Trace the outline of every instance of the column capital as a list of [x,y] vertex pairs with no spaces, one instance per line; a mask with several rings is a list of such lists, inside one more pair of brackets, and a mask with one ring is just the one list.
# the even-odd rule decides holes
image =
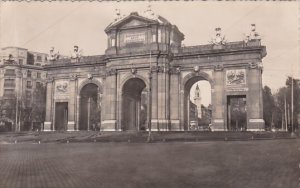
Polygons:
[[258,62],[252,62],[248,64],[248,68],[251,69],[262,69],[263,67],[262,62],[260,61]]
[[106,70],[106,74],[104,75],[108,76],[117,75],[117,70],[113,68],[110,68]]
[[78,75],[76,74],[70,74],[69,76],[69,80],[72,81],[76,81],[78,79]]
[[180,67],[172,67],[169,69],[169,73],[172,74],[180,74],[181,70]]
[[214,66],[214,71],[223,71],[224,67],[225,66],[219,64]]
[[46,83],[53,83],[54,82],[54,78],[53,77],[49,77],[46,79]]

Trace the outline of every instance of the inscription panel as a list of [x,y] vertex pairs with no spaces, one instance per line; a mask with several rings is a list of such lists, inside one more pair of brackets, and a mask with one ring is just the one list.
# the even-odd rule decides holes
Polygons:
[[131,43],[144,43],[146,41],[146,37],[144,32],[140,32],[142,33],[129,33],[125,34],[124,39],[124,41],[126,44]]

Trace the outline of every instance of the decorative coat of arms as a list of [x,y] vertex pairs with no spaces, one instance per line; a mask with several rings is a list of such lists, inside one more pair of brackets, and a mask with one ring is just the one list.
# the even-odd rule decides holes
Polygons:
[[236,70],[227,70],[226,73],[226,85],[238,85],[245,84],[246,82],[246,74],[245,69],[238,69]]
[[68,88],[68,82],[58,82],[56,85],[56,91],[59,93],[66,93]]

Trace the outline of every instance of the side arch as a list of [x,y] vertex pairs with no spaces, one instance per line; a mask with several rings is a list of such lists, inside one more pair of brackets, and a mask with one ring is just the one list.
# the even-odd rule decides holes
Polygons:
[[209,75],[207,73],[203,72],[199,71],[201,72],[192,72],[187,75],[183,78],[181,83],[182,87],[183,88],[184,88],[187,82],[194,77],[203,77],[203,79],[208,81],[210,83],[211,87],[212,90],[214,87],[214,82],[213,78]]
[[88,79],[87,79],[83,81],[78,88],[78,92],[77,94],[79,95],[83,87],[86,86],[86,85],[91,83],[97,85],[99,89],[99,92],[100,90],[102,94],[103,92],[103,87],[101,82],[97,80],[93,79],[92,80]]
[[80,84],[78,88],[77,99],[77,113],[78,111],[77,120],[77,129],[80,130],[97,130],[100,128],[101,124],[101,102],[103,91],[103,87],[101,82],[97,80],[92,79],[86,79]]
[[129,80],[133,78],[138,78],[142,80],[146,85],[146,89],[148,90],[149,88],[149,84],[150,86],[148,79],[147,80],[144,76],[136,74],[127,74],[123,80],[122,80],[120,84],[120,88],[122,89],[125,83]]
[[190,91],[192,86],[197,82],[203,80],[208,81],[208,82],[210,85],[211,89],[210,93],[211,97],[211,102],[212,108],[214,105],[214,96],[212,91],[213,91],[215,83],[212,77],[208,74],[204,72],[198,71],[200,72],[191,72],[182,78],[181,85],[181,113],[180,111],[181,117],[181,122],[183,123],[183,127],[185,130],[189,130],[190,124],[189,117],[190,117],[189,113],[190,115]]
[[147,90],[147,86],[145,82],[141,77],[137,76],[131,77],[131,76],[127,79],[125,79],[125,81],[120,87],[121,91],[120,94],[119,92],[121,101],[120,102],[120,115],[121,129],[124,130],[137,130],[137,131],[146,129],[147,113],[148,115],[147,108],[148,104],[147,103],[148,94],[146,90]]

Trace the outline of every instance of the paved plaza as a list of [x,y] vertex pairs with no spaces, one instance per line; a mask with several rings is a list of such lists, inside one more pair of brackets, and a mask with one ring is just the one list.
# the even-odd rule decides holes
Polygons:
[[6,144],[0,144],[0,188],[83,188],[95,187],[116,188],[120,187],[137,188],[143,187],[180,188],[186,187],[221,188],[292,188],[299,187],[299,154],[300,144],[299,139],[280,139],[276,140],[234,141],[175,142],[171,143],[70,143],[50,143],[32,144],[28,143]]

